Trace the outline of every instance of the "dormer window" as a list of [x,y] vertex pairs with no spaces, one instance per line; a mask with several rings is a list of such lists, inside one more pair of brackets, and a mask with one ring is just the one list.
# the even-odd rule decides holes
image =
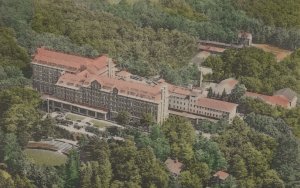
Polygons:
[[101,89],[101,85],[102,84],[98,83],[96,80],[91,83],[91,88],[96,90],[100,90]]
[[118,89],[117,88],[113,88],[113,94],[117,95],[118,93]]

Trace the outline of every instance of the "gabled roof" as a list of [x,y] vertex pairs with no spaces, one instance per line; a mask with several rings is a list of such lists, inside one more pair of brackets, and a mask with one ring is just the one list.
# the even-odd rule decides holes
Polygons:
[[289,101],[285,96],[279,95],[271,96],[255,93],[250,92],[246,92],[245,95],[247,97],[255,98],[259,99],[268,104],[276,106],[277,104],[277,106],[281,106],[286,108],[289,107]]
[[172,84],[168,84],[168,89],[169,93],[173,94],[177,94],[185,96],[187,96],[191,94],[192,90],[187,88],[182,87],[173,85]]
[[221,171],[216,172],[213,176],[216,177],[217,177],[222,180],[226,180],[229,176],[229,174],[225,172]]
[[90,58],[83,57],[75,55],[58,52],[50,50],[43,48],[38,48],[33,60],[36,63],[43,64],[47,64],[47,65],[56,67],[66,69],[70,71],[77,71],[82,68],[84,69],[88,69],[89,71],[93,71],[96,73],[107,66],[108,58],[106,55],[104,55],[94,59]]
[[227,79],[226,79],[222,81],[218,84],[214,87],[216,88],[212,88],[213,90],[213,92],[221,94],[225,88],[226,93],[228,94],[232,93],[231,92],[235,87],[238,83],[239,81],[233,78],[229,78]]
[[297,93],[292,90],[289,88],[286,88],[276,91],[274,95],[278,96],[276,95],[279,95],[280,97],[280,95],[285,97],[290,101],[294,100],[297,96]]
[[231,103],[223,101],[207,98],[199,98],[197,101],[197,105],[199,106],[208,108],[218,110],[225,112],[231,112],[237,108],[238,104]]
[[111,78],[104,76],[95,75],[86,70],[83,71],[76,74],[68,73],[63,74],[59,79],[56,85],[66,87],[73,89],[80,89],[80,87],[89,87],[92,82],[96,81],[101,84],[102,88],[106,90],[112,91],[114,88],[118,89],[119,94],[129,95],[146,99],[153,101],[157,101],[160,99],[161,89],[161,85],[157,85],[153,86],[140,82],[134,82],[122,80],[121,79]]
[[168,158],[165,162],[165,166],[166,165],[168,170],[172,173],[178,176],[180,173],[182,169],[183,165],[183,164],[176,159],[177,160],[170,159],[172,158]]
[[127,81],[120,79],[105,77],[93,76],[90,80],[91,83],[94,80],[96,80],[101,84],[103,88],[109,90],[113,90],[113,88],[117,88],[120,95],[121,94],[127,94],[138,97],[156,101],[160,99],[161,89],[161,85],[157,85],[153,86],[140,82],[135,82]]

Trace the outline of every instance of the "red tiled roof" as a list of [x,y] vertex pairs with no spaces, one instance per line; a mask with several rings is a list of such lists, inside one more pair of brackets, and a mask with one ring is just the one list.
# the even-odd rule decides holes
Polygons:
[[183,165],[182,163],[177,160],[175,160],[168,158],[165,162],[165,163],[167,167],[170,172],[176,175],[179,175],[182,169]]
[[224,180],[230,175],[228,173],[221,171],[216,172],[213,176],[216,177],[217,177],[222,180]]
[[221,48],[207,45],[199,45],[199,49],[202,50],[206,51],[211,52],[223,53],[226,49],[225,48]]
[[117,72],[116,75],[122,77],[126,77],[124,78],[130,77],[131,73],[130,73],[126,71],[119,71],[121,72]]
[[168,90],[170,93],[181,94],[179,95],[184,95],[186,96],[191,94],[191,90],[187,88],[177,86],[170,84],[168,84]]
[[216,93],[221,94],[224,90],[225,88],[225,92],[226,90],[227,94],[230,94],[231,92],[235,87],[238,83],[239,81],[233,78],[230,78],[226,79],[222,81],[213,88],[213,91]]
[[230,78],[226,79],[220,82],[219,85],[223,85],[224,86],[225,85],[233,88],[237,85],[235,84],[238,84],[238,80],[237,80],[233,78]]
[[152,100],[156,100],[160,99],[161,89],[161,85],[158,85],[152,86],[145,83],[139,82],[135,82],[120,80],[115,78],[103,77],[99,77],[95,76],[90,80],[96,80],[104,87],[110,88],[111,91],[113,88],[117,88],[119,90],[119,94],[128,94],[136,96],[143,98],[147,98]]
[[256,98],[260,99],[266,103],[272,105],[276,105],[280,106],[285,107],[285,108],[289,106],[289,100],[285,97],[281,95],[270,96],[266,95],[258,94],[259,93],[246,92],[245,95],[247,97]]
[[208,108],[218,110],[225,112],[231,112],[231,111],[236,109],[238,105],[236,104],[223,101],[211,99],[209,98],[199,98],[197,102],[197,103],[199,106]]
[[114,87],[119,90],[119,94],[125,94],[156,101],[160,99],[161,87],[161,85],[157,85],[153,86],[140,82],[133,82],[121,80],[114,78],[110,78],[105,76],[101,76],[95,75],[86,70],[83,71],[76,74],[68,73],[66,73],[60,77],[57,83],[57,85],[74,88],[86,87],[90,86],[91,83],[96,80],[99,84],[100,83],[103,88],[104,89],[112,91]]
[[83,66],[84,66],[91,70],[96,71],[102,69],[107,66],[108,57],[104,55],[94,59],[63,53],[49,50],[44,48],[38,48],[36,53],[33,59],[36,63],[47,64],[51,66],[54,66],[71,70],[75,71],[79,69]]

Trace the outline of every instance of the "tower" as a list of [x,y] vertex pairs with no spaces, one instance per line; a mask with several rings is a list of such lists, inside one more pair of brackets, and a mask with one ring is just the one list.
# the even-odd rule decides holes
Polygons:
[[161,88],[161,101],[159,107],[158,119],[158,123],[162,123],[169,117],[169,113],[168,109],[169,105],[169,96],[168,89],[167,85],[163,85]]
[[114,63],[113,63],[111,58],[108,58],[108,76],[109,78],[113,78],[115,76]]
[[200,66],[199,70],[200,74],[199,87],[202,88],[203,84],[203,76],[202,69]]

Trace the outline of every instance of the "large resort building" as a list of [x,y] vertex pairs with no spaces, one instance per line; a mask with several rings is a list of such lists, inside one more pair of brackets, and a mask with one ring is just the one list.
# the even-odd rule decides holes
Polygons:
[[206,98],[207,92],[200,89],[184,88],[167,83],[162,79],[155,81],[146,79],[117,69],[116,64],[106,55],[93,59],[53,51],[43,48],[39,48],[36,53],[32,61],[33,75],[33,85],[35,89],[42,93],[43,98],[47,103],[48,111],[56,111],[54,110],[66,111],[106,120],[114,120],[121,111],[128,111],[131,115],[133,120],[138,120],[146,113],[151,113],[157,123],[163,122],[169,115],[182,116],[189,118],[197,122],[200,119],[211,119],[215,120],[223,118],[230,120],[236,115],[237,104]]

